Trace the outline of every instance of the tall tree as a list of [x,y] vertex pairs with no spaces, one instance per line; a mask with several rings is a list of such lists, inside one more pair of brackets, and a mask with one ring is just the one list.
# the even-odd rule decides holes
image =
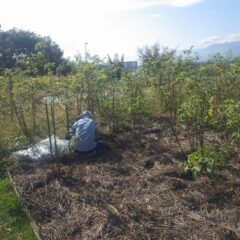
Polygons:
[[[55,74],[58,67],[61,66],[67,68],[67,63],[63,56],[63,52],[60,48],[58,44],[52,41],[50,37],[42,37],[34,33],[33,32],[15,29],[12,29],[8,31],[0,31],[0,75],[4,69],[21,68],[19,69],[25,71],[31,75],[43,75],[51,72]],[[70,71],[69,69],[65,69],[65,73]]]
[[0,29],[0,74],[3,69],[8,68],[13,68],[15,65],[17,61],[19,55],[23,54],[27,56],[33,55],[35,51],[35,47],[38,41],[40,41],[40,37],[35,34],[35,33],[27,31],[15,29],[12,29],[8,31],[1,31]]

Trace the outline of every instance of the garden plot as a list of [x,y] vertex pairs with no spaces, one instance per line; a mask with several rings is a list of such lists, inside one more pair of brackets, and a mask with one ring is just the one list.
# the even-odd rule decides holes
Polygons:
[[[60,173],[58,177],[51,171],[51,165],[43,165],[36,168],[24,168],[16,167],[11,169],[11,174],[16,187],[33,218],[38,225],[39,235],[44,239],[161,239],[240,239],[240,165],[234,162],[234,167],[230,164],[221,170],[219,176],[214,179],[203,177],[194,181],[180,171],[177,164],[183,159],[179,147],[171,133],[168,118],[150,118],[145,120],[141,143],[138,140],[138,130],[134,131],[130,128],[126,129],[121,129],[117,132],[115,137],[107,137],[110,145],[110,150],[99,156],[78,157],[74,156],[62,159],[60,166]],[[187,140],[182,136],[178,136],[186,152],[187,150]]]

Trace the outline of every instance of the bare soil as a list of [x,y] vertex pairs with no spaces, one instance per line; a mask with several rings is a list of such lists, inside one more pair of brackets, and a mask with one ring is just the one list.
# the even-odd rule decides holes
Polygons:
[[[179,147],[171,133],[169,118],[164,117],[158,118],[148,118],[144,120],[141,144],[139,140],[139,134],[131,128],[120,129],[113,137],[105,136],[110,146],[109,150],[97,156],[94,154],[82,157],[74,155],[61,160],[60,173],[58,177],[51,171],[51,165],[46,164],[35,168],[16,167],[10,170],[17,188],[23,200],[39,228],[39,233],[42,239],[122,239],[218,239],[235,240],[240,238],[240,165],[234,159],[221,169],[218,177],[212,179],[204,176],[194,182],[178,168],[178,164],[183,158]],[[184,134],[178,137],[187,152],[188,143]],[[210,133],[208,138],[215,138]]]

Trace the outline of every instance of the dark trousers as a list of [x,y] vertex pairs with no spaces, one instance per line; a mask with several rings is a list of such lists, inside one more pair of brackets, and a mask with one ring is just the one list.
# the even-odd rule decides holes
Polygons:
[[75,153],[80,156],[86,156],[91,154],[96,153],[97,155],[102,153],[108,150],[109,148],[109,146],[107,142],[105,141],[98,141],[96,146],[93,150],[87,151],[80,151],[74,150],[74,154]]

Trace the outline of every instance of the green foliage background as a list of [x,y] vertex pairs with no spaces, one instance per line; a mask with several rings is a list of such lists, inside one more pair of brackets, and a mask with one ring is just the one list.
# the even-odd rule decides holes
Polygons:
[[[221,131],[225,139],[236,145],[239,138],[240,78],[240,61],[236,59],[227,59],[219,55],[214,56],[207,62],[200,62],[191,53],[191,49],[184,52],[181,56],[177,55],[175,50],[161,47],[157,44],[143,47],[138,50],[141,67],[133,71],[129,71],[124,68],[124,57],[116,54],[112,59],[109,55],[105,60],[87,53],[84,59],[79,55],[72,62],[62,58],[63,53],[57,44],[49,38],[41,37],[29,32],[14,29],[8,32],[0,32],[0,36],[4,40],[0,48],[1,55],[0,64],[1,69],[0,78],[0,101],[1,127],[0,131],[2,144],[8,148],[17,148],[23,144],[27,145],[56,132],[58,136],[63,137],[70,123],[84,110],[91,110],[102,128],[114,134],[119,127],[131,124],[136,128],[142,125],[143,118],[147,115],[167,114],[171,117],[173,126],[178,132],[186,132],[189,143],[189,150],[193,153],[202,153],[211,146],[206,146],[205,133],[210,129],[217,132]],[[48,127],[46,112],[47,105],[53,114],[50,118],[50,134]],[[8,61],[13,55],[17,56],[11,65],[7,65]],[[138,139],[141,143],[141,132]],[[191,163],[187,169],[191,171]],[[203,153],[201,157],[205,158]]]

